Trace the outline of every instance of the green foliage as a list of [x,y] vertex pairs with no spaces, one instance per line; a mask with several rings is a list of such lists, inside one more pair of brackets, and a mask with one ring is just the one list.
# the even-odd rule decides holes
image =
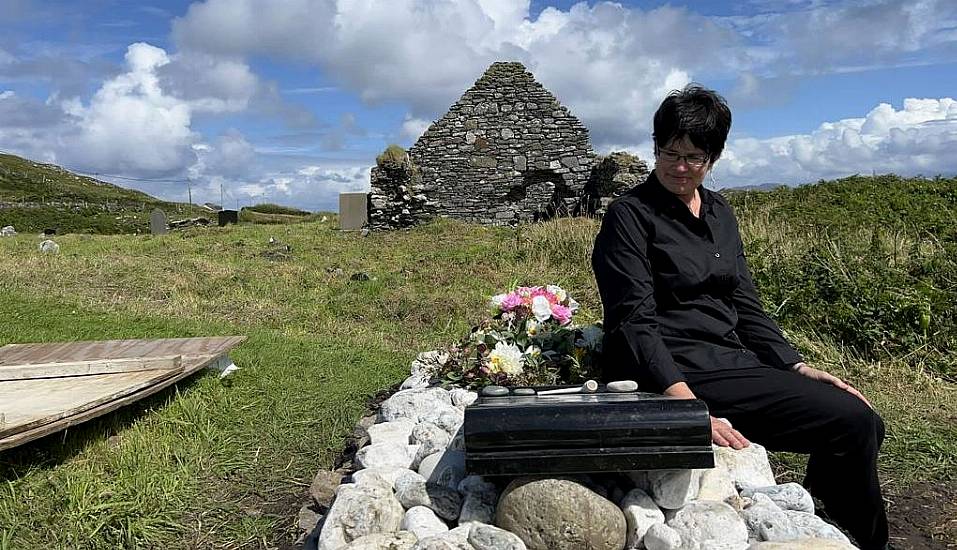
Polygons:
[[[294,518],[315,471],[330,467],[372,395],[402,380],[415,353],[454,344],[486,315],[489,295],[520,285],[556,283],[581,303],[575,323],[588,324],[602,317],[589,259],[598,221],[579,217],[514,228],[484,227],[444,219],[409,230],[367,235],[334,231],[330,222],[195,228],[164,235],[64,235],[59,255],[39,254],[35,234],[0,239],[0,345],[12,342],[246,334],[251,338],[231,355],[241,369],[225,384],[214,374],[201,374],[157,396],[0,456],[0,548],[210,548],[291,547],[297,535]],[[916,480],[935,482],[956,479],[957,459],[957,386],[940,375],[953,372],[957,248],[951,226],[955,180],[860,178],[768,193],[732,193],[752,269],[764,302],[790,338],[814,365],[849,379],[871,399],[889,425],[880,463],[884,482],[901,489]],[[269,237],[291,246],[277,256]],[[371,275],[367,282],[350,279],[358,271]]]
[[0,226],[13,225],[20,233],[35,233],[50,228],[56,229],[58,234],[72,233],[111,234],[149,232],[149,213],[156,208],[163,209],[170,218],[208,216],[208,212],[198,207],[160,200],[147,194],[72,173],[54,165],[36,163],[13,155],[0,154]]
[[828,337],[871,360],[895,356],[948,377],[957,375],[957,362],[949,352],[957,342],[957,233],[953,221],[957,212],[957,179],[922,180],[883,176],[874,178],[856,177],[793,189],[779,189],[769,193],[732,194],[731,199],[745,223],[747,250],[753,276],[767,306],[782,326]]
[[390,168],[397,168],[405,166],[410,163],[408,154],[401,146],[394,144],[390,144],[383,152],[376,157],[376,162],[379,167]]
[[277,214],[297,216],[308,216],[312,213],[300,209],[269,203],[263,203],[245,207],[244,210],[250,210],[258,213],[271,214]]

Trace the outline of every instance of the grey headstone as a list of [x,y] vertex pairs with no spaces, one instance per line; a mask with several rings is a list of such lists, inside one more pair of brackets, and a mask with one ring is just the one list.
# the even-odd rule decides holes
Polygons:
[[238,211],[234,210],[221,210],[217,212],[218,220],[218,226],[222,227],[228,224],[238,224]]
[[340,193],[339,207],[340,229],[345,230],[356,230],[360,229],[367,224],[368,218],[368,193],[362,192],[348,192],[346,193]]
[[150,231],[152,235],[162,235],[168,233],[167,222],[167,217],[164,211],[158,208],[153,210],[150,216]]

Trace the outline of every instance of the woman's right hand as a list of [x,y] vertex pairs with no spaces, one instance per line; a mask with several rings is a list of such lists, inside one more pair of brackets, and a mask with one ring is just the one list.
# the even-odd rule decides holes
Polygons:
[[739,432],[733,428],[729,421],[723,418],[718,418],[710,416],[712,436],[713,443],[722,447],[730,447],[736,450],[739,450],[749,446],[750,442]]
[[[751,444],[742,434],[732,427],[730,423],[727,419],[710,416],[712,439],[713,443],[722,447],[731,447],[736,450],[743,449]],[[682,399],[696,399],[696,397],[688,385],[684,382],[678,382],[663,390],[665,395]]]

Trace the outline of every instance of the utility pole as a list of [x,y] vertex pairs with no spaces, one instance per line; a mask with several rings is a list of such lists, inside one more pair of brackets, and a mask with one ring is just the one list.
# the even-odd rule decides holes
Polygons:
[[191,180],[188,178],[186,179],[188,191],[188,201],[191,207],[193,205],[191,197]]
[[224,196],[224,187],[222,182],[221,181],[220,188],[221,193],[220,207],[221,209],[225,209]]

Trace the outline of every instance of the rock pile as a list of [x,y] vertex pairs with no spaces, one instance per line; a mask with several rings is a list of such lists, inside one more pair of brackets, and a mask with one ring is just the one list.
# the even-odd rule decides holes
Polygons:
[[316,539],[318,550],[348,550],[382,548],[420,550],[443,549],[615,550],[641,548],[653,550],[854,548],[843,533],[815,515],[812,497],[798,484],[776,484],[764,449],[756,443],[741,451],[715,447],[716,468],[705,470],[661,470],[553,478],[531,477],[507,479],[466,476],[462,426],[465,408],[477,399],[476,392],[427,386],[428,366],[440,358],[421,353],[405,386],[382,404],[377,416],[358,428],[365,444],[356,452],[354,473],[320,473],[321,479],[344,482],[335,489],[327,483],[317,492],[327,501],[335,495],[318,528]]
[[369,228],[375,230],[406,228],[426,221],[435,215],[435,204],[422,194],[423,188],[420,174],[412,165],[407,153],[397,146],[392,145],[377,159],[377,165],[371,170],[371,192],[369,198]]
[[591,215],[602,216],[606,211],[611,201],[622,195],[635,186],[644,183],[650,173],[647,163],[637,157],[626,152],[613,152],[601,159],[593,169],[585,187],[581,213]]

